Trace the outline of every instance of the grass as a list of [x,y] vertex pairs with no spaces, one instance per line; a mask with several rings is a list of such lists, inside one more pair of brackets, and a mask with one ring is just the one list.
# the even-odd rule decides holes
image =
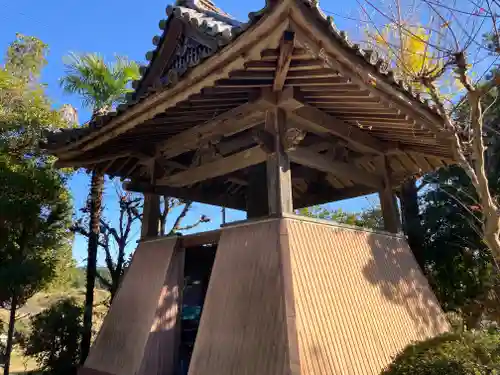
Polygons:
[[36,370],[38,367],[38,365],[34,359],[29,357],[25,357],[19,350],[15,350],[12,354],[11,360],[10,371],[11,374],[23,374],[27,372]]

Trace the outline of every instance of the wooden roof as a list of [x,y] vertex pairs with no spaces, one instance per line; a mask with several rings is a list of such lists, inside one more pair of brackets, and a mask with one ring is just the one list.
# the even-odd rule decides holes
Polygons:
[[111,175],[132,179],[135,188],[236,208],[244,208],[246,189],[254,166],[266,160],[265,141],[259,134],[268,110],[278,107],[285,109],[291,133],[301,140],[300,147],[290,151],[296,207],[330,201],[377,191],[379,164],[385,157],[389,159],[394,186],[412,174],[429,171],[452,162],[450,134],[444,130],[442,118],[434,107],[387,69],[387,64],[372,53],[350,43],[344,33],[339,32],[313,1],[303,0],[270,1],[262,11],[250,14],[248,23],[238,22],[220,11],[209,1],[190,1],[181,6],[167,7],[168,19],[160,22],[163,34],[154,38],[155,50],[147,53],[150,64],[142,70],[142,79],[134,84],[135,92],[113,113],[93,120],[87,127],[53,134],[46,147],[59,158],[59,165],[99,168]]

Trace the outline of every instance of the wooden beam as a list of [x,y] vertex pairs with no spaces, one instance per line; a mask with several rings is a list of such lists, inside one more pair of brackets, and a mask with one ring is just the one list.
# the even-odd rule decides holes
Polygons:
[[384,224],[384,229],[389,232],[394,233],[398,233],[401,229],[401,222],[396,200],[395,196],[392,189],[391,178],[392,179],[389,161],[387,156],[384,156],[383,160],[378,164],[383,173],[383,183],[382,188],[379,192],[380,203],[381,205]]
[[265,128],[269,133],[273,135],[274,141],[274,153],[269,154],[267,161],[267,180],[268,198],[269,214],[281,216],[284,213],[293,213],[292,183],[291,179],[290,162],[288,154],[287,154],[282,141],[285,137],[287,129],[286,118],[286,112],[282,109],[278,108],[267,112],[266,119]]
[[226,194],[218,196],[209,193],[200,187],[192,188],[180,188],[165,186],[155,186],[148,182],[140,181],[142,182],[134,181],[123,184],[125,190],[129,191],[145,193],[150,193],[191,201],[197,202],[240,210],[245,210],[245,202],[242,196],[228,195]]
[[295,97],[292,99],[287,97],[287,107],[289,107],[291,102],[295,100],[297,108],[295,111],[289,114],[289,119],[294,122],[315,133],[320,134],[328,133],[341,138],[353,145],[357,149],[365,152],[384,153],[386,150],[386,145],[381,141],[377,139],[358,128],[334,117],[318,109],[303,103]]
[[268,155],[262,150],[260,146],[257,146],[243,151],[224,158],[213,161],[194,168],[189,169],[171,176],[165,177],[157,181],[158,185],[164,185],[176,187],[187,186],[199,182],[228,174],[247,167],[258,164],[265,161]]
[[212,231],[203,232],[184,236],[180,236],[180,247],[184,249],[206,245],[211,244],[218,244],[221,234],[221,230],[214,230]]
[[[222,155],[236,151],[240,148],[245,146],[249,146],[254,143],[252,139],[247,137],[238,137],[234,143],[225,143],[218,145],[220,151]],[[190,167],[179,162],[172,160],[166,160],[162,158],[156,158],[156,163],[157,163],[167,170],[180,169],[178,170],[184,171],[188,170]],[[246,181],[233,175],[227,178],[227,180],[236,184],[244,186],[247,185]]]
[[135,157],[139,158],[143,156],[136,153],[133,153],[129,151],[120,152],[115,154],[107,154],[103,156],[98,157],[94,157],[83,160],[78,160],[60,159],[55,162],[55,168],[79,167],[83,167],[92,165],[100,163],[107,161],[113,161],[120,158],[124,158]]
[[308,191],[295,203],[297,209],[334,202],[342,200],[349,199],[374,193],[376,193],[376,188],[365,186],[356,186],[348,188],[336,189],[324,186],[318,191]]
[[292,31],[284,31],[283,38],[280,44],[280,54],[277,63],[276,71],[274,79],[273,87],[273,91],[277,92],[282,90],[284,86],[288,73],[293,54],[294,47],[295,35]]
[[289,151],[290,160],[298,164],[299,164],[344,178],[354,181],[359,184],[380,188],[382,185],[382,179],[378,176],[356,167],[350,164],[337,161],[332,161],[321,155],[302,147],[297,148]]
[[264,116],[263,112],[269,105],[269,99],[264,95],[254,101],[249,102],[223,113],[212,120],[208,122],[191,128],[168,139],[157,147],[157,154],[169,159],[189,151],[196,149],[202,143],[217,139],[224,136],[229,136],[253,127],[262,122]]

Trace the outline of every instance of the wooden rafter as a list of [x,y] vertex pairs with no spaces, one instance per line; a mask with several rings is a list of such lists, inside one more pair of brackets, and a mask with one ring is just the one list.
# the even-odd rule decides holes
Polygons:
[[56,161],[55,165],[57,168],[76,167],[84,167],[108,161],[113,161],[120,158],[137,157],[139,158],[145,156],[140,154],[127,151],[125,152],[121,152],[114,154],[107,154],[103,156],[81,160],[70,160],[60,159]]
[[450,131],[444,129],[443,125],[443,121],[437,114],[433,114],[427,109],[413,102],[400,92],[396,88],[373,75],[369,69],[360,69],[360,60],[353,59],[352,55],[346,53],[345,49],[336,41],[330,35],[326,35],[323,29],[313,22],[309,22],[301,6],[291,8],[291,18],[290,22],[294,31],[296,32],[298,44],[307,46],[308,51],[314,55],[323,57],[324,67],[330,67],[337,70],[343,75],[350,78],[352,82],[369,91],[381,99],[386,107],[390,105],[405,113],[410,114],[414,119],[422,122],[439,137],[445,140],[450,138]]
[[187,186],[202,181],[225,175],[247,167],[261,163],[267,159],[267,155],[259,145],[254,147],[221,159],[216,160],[212,162],[204,164],[198,167],[191,168],[187,170],[158,180],[157,185],[164,185],[176,187]]
[[302,126],[307,130],[321,134],[327,133],[342,138],[359,149],[380,154],[386,152],[386,145],[382,142],[356,127],[325,113],[322,111],[304,103],[300,98],[300,94],[295,91],[292,96],[284,94],[281,102],[277,104],[286,108],[295,107],[294,111],[288,114],[288,119]]
[[157,148],[157,154],[169,159],[184,153],[198,148],[201,143],[217,139],[223,136],[229,136],[250,128],[260,123],[264,120],[264,115],[262,111],[266,109],[272,99],[267,98],[265,93],[256,100],[249,102],[223,113],[212,120],[206,123],[198,125],[172,137],[160,144]]
[[358,168],[350,164],[336,161],[332,161],[320,154],[314,152],[302,147],[297,148],[289,151],[290,160],[298,164],[299,164],[344,178],[355,181],[359,184],[376,187],[380,187],[382,183],[381,177]]
[[273,87],[273,91],[277,92],[282,90],[284,86],[288,73],[293,54],[294,47],[295,35],[292,31],[284,31],[283,38],[280,44],[280,53],[277,62],[276,71],[274,79]]

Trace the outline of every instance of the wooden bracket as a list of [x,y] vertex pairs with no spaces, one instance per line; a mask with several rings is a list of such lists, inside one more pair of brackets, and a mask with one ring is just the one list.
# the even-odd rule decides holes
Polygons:
[[300,129],[292,127],[286,129],[282,137],[281,142],[283,146],[284,150],[286,150],[286,151],[295,149],[298,144],[305,138],[306,134],[306,132]]
[[295,41],[295,36],[294,32],[290,31],[285,31],[282,40],[280,44],[280,53],[278,58],[275,77],[273,85],[273,91],[278,92],[283,90],[283,89],[292,59]]
[[255,130],[252,135],[252,136],[255,141],[262,149],[262,150],[268,154],[271,154],[275,152],[275,148],[273,135],[269,132],[265,130],[259,129],[255,129]]

